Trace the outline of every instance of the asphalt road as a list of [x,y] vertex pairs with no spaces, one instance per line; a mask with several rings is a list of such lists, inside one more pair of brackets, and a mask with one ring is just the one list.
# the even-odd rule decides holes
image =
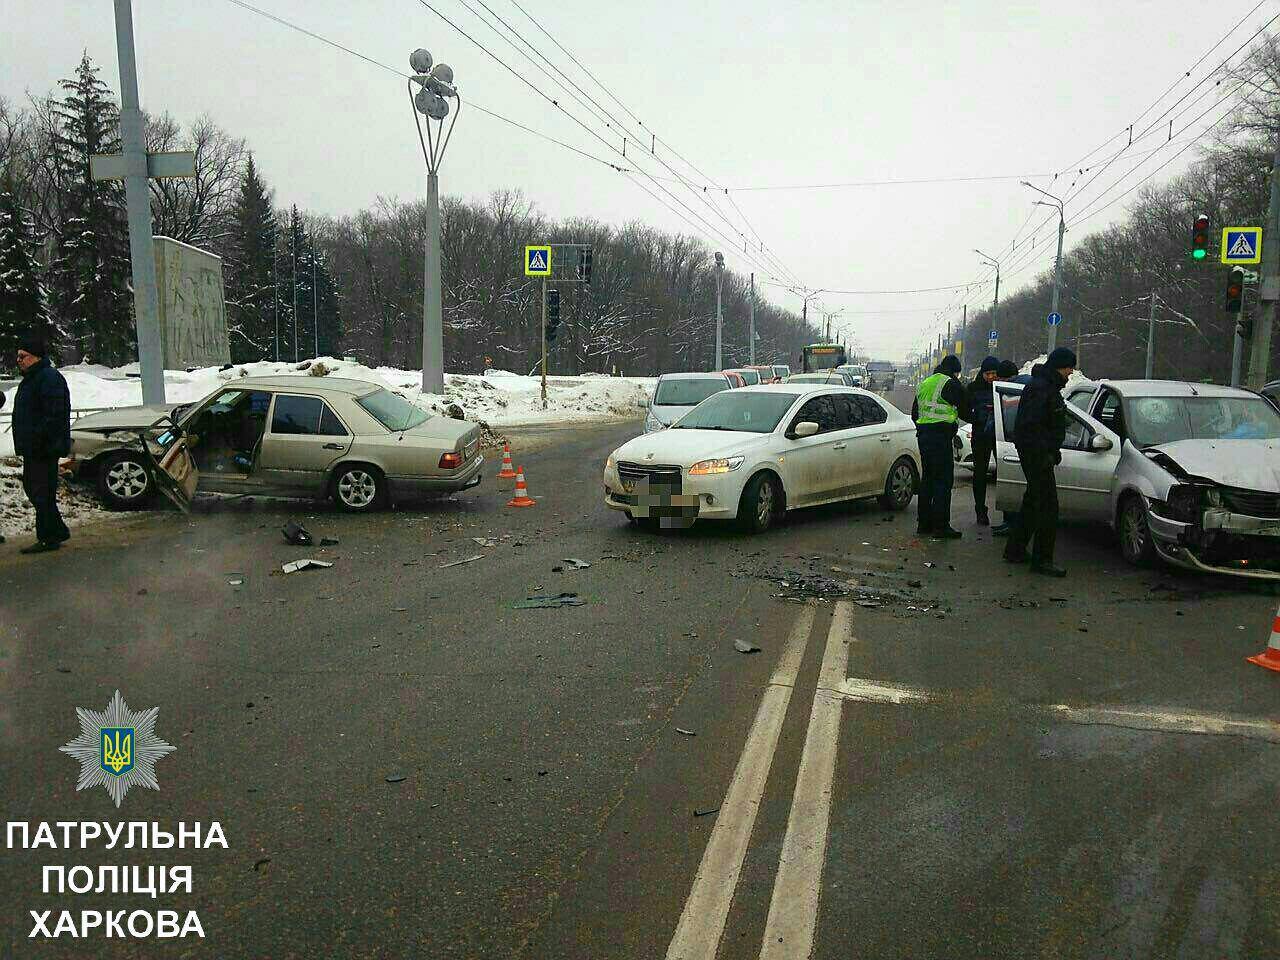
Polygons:
[[[913,518],[862,505],[811,509],[757,539],[714,526],[661,534],[633,531],[600,503],[600,464],[637,424],[511,432],[537,507],[506,509],[507,485],[493,482],[451,500],[360,518],[287,501],[202,499],[189,517],[162,511],[81,529],[67,551],[32,558],[0,545],[0,788],[6,820],[221,821],[230,850],[4,850],[0,855],[0,955],[16,957],[490,958],[787,957],[1280,957],[1280,853],[1270,818],[1280,785],[1279,678],[1243,661],[1264,646],[1277,599],[1271,591],[1167,570],[1127,569],[1105,531],[1067,530],[1058,541],[1070,578],[1051,582],[1003,564],[988,533],[973,527],[970,488],[955,491],[959,543],[918,542]],[[157,733],[178,748],[156,765],[161,791],[133,788],[117,812],[102,788],[76,793],[76,763],[57,749],[78,734],[75,707],[102,709],[117,687],[133,709],[159,707]],[[134,908],[198,909],[206,940],[29,940],[28,910]],[[193,864],[194,891],[158,899],[41,893],[43,864]],[[844,601],[780,599],[800,575],[828,577],[852,592]],[[288,518],[341,542],[319,550],[286,546],[279,529]],[[551,610],[512,610],[524,596],[574,591],[586,604]],[[333,568],[279,576],[280,564],[306,555],[333,561]],[[733,640],[751,640],[760,653],[736,653]]]

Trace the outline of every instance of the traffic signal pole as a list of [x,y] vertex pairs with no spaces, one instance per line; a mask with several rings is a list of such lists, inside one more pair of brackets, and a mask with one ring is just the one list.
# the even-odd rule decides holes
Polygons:
[[1280,295],[1280,135],[1278,135],[1271,173],[1269,207],[1263,235],[1263,259],[1260,292],[1261,308],[1254,328],[1247,386],[1256,392],[1266,383],[1276,305]]
[[1244,305],[1242,296],[1241,306],[1237,314],[1233,348],[1231,380],[1231,386],[1239,387],[1241,383],[1244,340],[1242,333],[1244,318]]
[[1155,315],[1157,299],[1156,292],[1153,288],[1150,300],[1148,337],[1145,371],[1145,379],[1149,380],[1153,379],[1154,361],[1155,327]]

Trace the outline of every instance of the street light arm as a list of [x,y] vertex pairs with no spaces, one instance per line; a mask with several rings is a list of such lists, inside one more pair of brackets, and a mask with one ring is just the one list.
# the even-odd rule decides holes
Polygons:
[[411,108],[419,134],[420,142],[424,158],[424,162],[427,166],[430,172],[432,168],[431,154],[428,149],[426,141],[424,137],[414,98],[412,81],[407,81],[407,86]]
[[1021,181],[1022,185],[1026,186],[1047,197],[1055,201],[1056,205],[1061,209],[1065,202],[1060,198],[1042,189],[1027,181]]
[[442,161],[444,153],[451,138],[452,131],[460,114],[461,104],[461,97],[455,87],[454,98],[456,105],[450,125],[449,129],[441,143],[437,154],[435,164],[437,168]]

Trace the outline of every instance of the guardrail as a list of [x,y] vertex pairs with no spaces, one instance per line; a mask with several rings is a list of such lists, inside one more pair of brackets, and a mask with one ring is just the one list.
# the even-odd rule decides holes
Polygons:
[[[95,408],[89,408],[73,409],[71,412],[71,422],[73,423],[81,417],[90,414],[116,409],[116,407],[99,407]],[[6,433],[11,431],[13,413],[9,410],[0,411],[0,433]]]

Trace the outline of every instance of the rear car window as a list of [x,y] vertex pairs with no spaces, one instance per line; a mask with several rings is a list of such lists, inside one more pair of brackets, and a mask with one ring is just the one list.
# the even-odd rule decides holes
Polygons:
[[653,402],[659,406],[695,406],[703,400],[729,388],[729,382],[722,376],[697,378],[664,379],[659,382]]
[[358,404],[389,430],[398,431],[410,429],[426,421],[430,415],[424,410],[410,403],[403,398],[384,389],[380,389],[356,400]]

